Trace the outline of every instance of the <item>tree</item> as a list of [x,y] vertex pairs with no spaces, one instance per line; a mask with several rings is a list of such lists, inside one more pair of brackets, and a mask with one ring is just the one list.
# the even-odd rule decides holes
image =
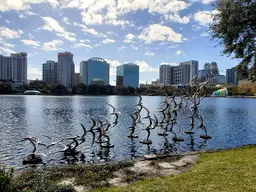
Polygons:
[[[218,40],[220,44],[224,46],[223,54],[234,55],[234,58],[241,60],[237,68],[238,70],[243,72],[242,78],[248,78],[256,82],[256,0],[217,0],[214,6],[217,9],[216,14],[213,15],[213,22],[210,27],[213,39]],[[248,70],[249,74],[246,73]]]

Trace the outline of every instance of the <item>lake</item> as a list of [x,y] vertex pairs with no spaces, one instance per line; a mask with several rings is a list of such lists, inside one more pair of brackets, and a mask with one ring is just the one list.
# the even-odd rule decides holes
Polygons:
[[[157,134],[161,131],[158,127],[151,132],[150,138],[152,141],[152,145],[145,145],[139,142],[145,139],[147,134],[143,127],[136,128],[136,132],[139,137],[132,140],[128,137],[132,120],[129,115],[133,110],[138,101],[138,97],[134,96],[22,96],[18,95],[12,96],[5,96],[0,96],[0,162],[13,165],[17,168],[23,168],[22,163],[22,159],[31,152],[33,148],[29,142],[19,142],[24,136],[31,135],[40,137],[43,142],[50,142],[41,135],[46,134],[57,139],[80,135],[83,133],[80,123],[89,128],[92,124],[90,117],[96,117],[100,115],[106,116],[111,112],[111,108],[106,104],[109,103],[116,107],[121,113],[118,123],[115,127],[110,127],[108,133],[111,143],[115,147],[107,150],[100,148],[98,144],[91,145],[93,139],[88,132],[86,140],[78,149],[82,151],[86,157],[86,161],[91,162],[125,159],[155,152],[163,153],[167,151],[185,151],[205,149],[214,149],[235,147],[248,144],[256,144],[256,99],[248,98],[205,98],[199,106],[199,110],[204,120],[208,133],[213,138],[209,140],[200,139],[200,135],[204,132],[195,125],[196,134],[190,135],[186,135],[183,131],[190,128],[188,115],[185,111],[179,114],[177,123],[174,129],[176,134],[184,139],[184,142],[176,143],[172,141],[173,134],[169,133],[167,137],[162,137]],[[143,104],[153,113],[158,115],[157,110],[164,98],[159,96],[143,96]],[[61,159],[61,153],[54,153],[44,158],[44,162],[48,164],[56,164],[63,163]],[[50,152],[44,147],[40,147],[39,152],[45,153]],[[114,116],[107,117],[111,123],[114,121]],[[54,146],[50,151],[54,150]]]

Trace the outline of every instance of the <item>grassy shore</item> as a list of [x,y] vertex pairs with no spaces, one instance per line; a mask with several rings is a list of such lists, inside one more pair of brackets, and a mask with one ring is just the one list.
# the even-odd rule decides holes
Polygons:
[[102,191],[107,192],[109,191],[114,192],[120,191],[125,192],[145,192],[143,191],[152,192],[156,192],[185,191],[189,192],[194,191],[206,191],[233,192],[256,191],[256,146],[249,146],[225,151],[210,153],[202,153],[199,163],[198,163],[189,171],[176,176],[170,176],[158,178],[143,180],[145,181],[136,182],[125,187],[106,188],[95,190],[98,192]]
[[[199,162],[188,171],[175,176],[169,176],[147,179],[147,175],[141,175],[130,171],[129,167],[133,166],[133,162],[116,162],[104,165],[80,166],[63,166],[31,171],[22,174],[13,179],[10,186],[2,192],[21,192],[25,191],[36,192],[72,192],[79,191],[75,187],[80,187],[81,191],[89,191],[93,190],[97,192],[115,192],[122,191],[147,192],[192,191],[204,191],[225,192],[256,191],[256,146],[246,146],[241,148],[225,150],[218,152],[209,152],[201,153]],[[108,180],[115,177],[114,172],[122,170],[127,174],[126,182],[131,184],[124,187],[111,187]],[[173,161],[176,159],[172,159],[169,161]]]

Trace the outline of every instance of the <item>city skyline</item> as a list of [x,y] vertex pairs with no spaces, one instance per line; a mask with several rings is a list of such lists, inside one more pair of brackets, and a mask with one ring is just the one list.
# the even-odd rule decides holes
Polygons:
[[141,69],[140,83],[157,79],[159,71],[159,64],[166,63],[178,64],[182,61],[191,60],[198,60],[200,70],[205,62],[216,61],[222,69],[230,68],[236,65],[238,61],[220,55],[221,47],[215,47],[216,43],[210,40],[210,36],[207,32],[209,23],[211,23],[210,13],[214,13],[210,4],[212,0],[188,0],[184,1],[174,0],[170,3],[166,1],[158,1],[158,3],[148,3],[151,1],[142,1],[145,3],[128,2],[124,2],[122,6],[114,1],[93,1],[87,5],[79,1],[70,0],[70,5],[63,0],[41,2],[43,1],[36,1],[32,4],[24,1],[19,5],[15,6],[3,1],[4,6],[0,7],[0,54],[7,55],[12,52],[28,52],[28,79],[41,79],[42,74],[41,63],[44,63],[46,59],[56,61],[56,53],[68,51],[74,53],[74,64],[78,73],[79,62],[94,57],[104,58],[110,65],[110,84],[113,84],[116,76],[116,66],[122,64],[131,62],[139,65]]

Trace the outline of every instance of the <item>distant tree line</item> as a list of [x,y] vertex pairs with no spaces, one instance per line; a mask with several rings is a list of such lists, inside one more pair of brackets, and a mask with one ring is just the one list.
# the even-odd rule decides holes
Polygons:
[[[126,87],[120,86],[105,85],[107,86],[91,85],[87,85],[80,83],[72,88],[67,88],[63,85],[49,85],[39,80],[34,80],[36,81],[32,81],[28,84],[23,85],[14,91],[12,89],[10,85],[6,83],[0,83],[0,94],[11,94],[22,93],[27,90],[39,90],[42,94],[55,95],[72,95],[76,94],[83,95],[137,95],[135,94],[154,96],[164,96],[165,92],[169,95],[173,95],[175,92],[175,95],[184,95],[185,93],[183,89],[172,86],[163,86],[161,87],[152,85],[145,87],[134,88],[130,86]],[[229,86],[228,89],[229,95],[248,95],[255,94],[256,90],[248,89],[241,89],[236,86]],[[206,90],[207,95],[211,95],[217,88],[213,86],[208,86]],[[205,93],[200,93],[204,95]]]

